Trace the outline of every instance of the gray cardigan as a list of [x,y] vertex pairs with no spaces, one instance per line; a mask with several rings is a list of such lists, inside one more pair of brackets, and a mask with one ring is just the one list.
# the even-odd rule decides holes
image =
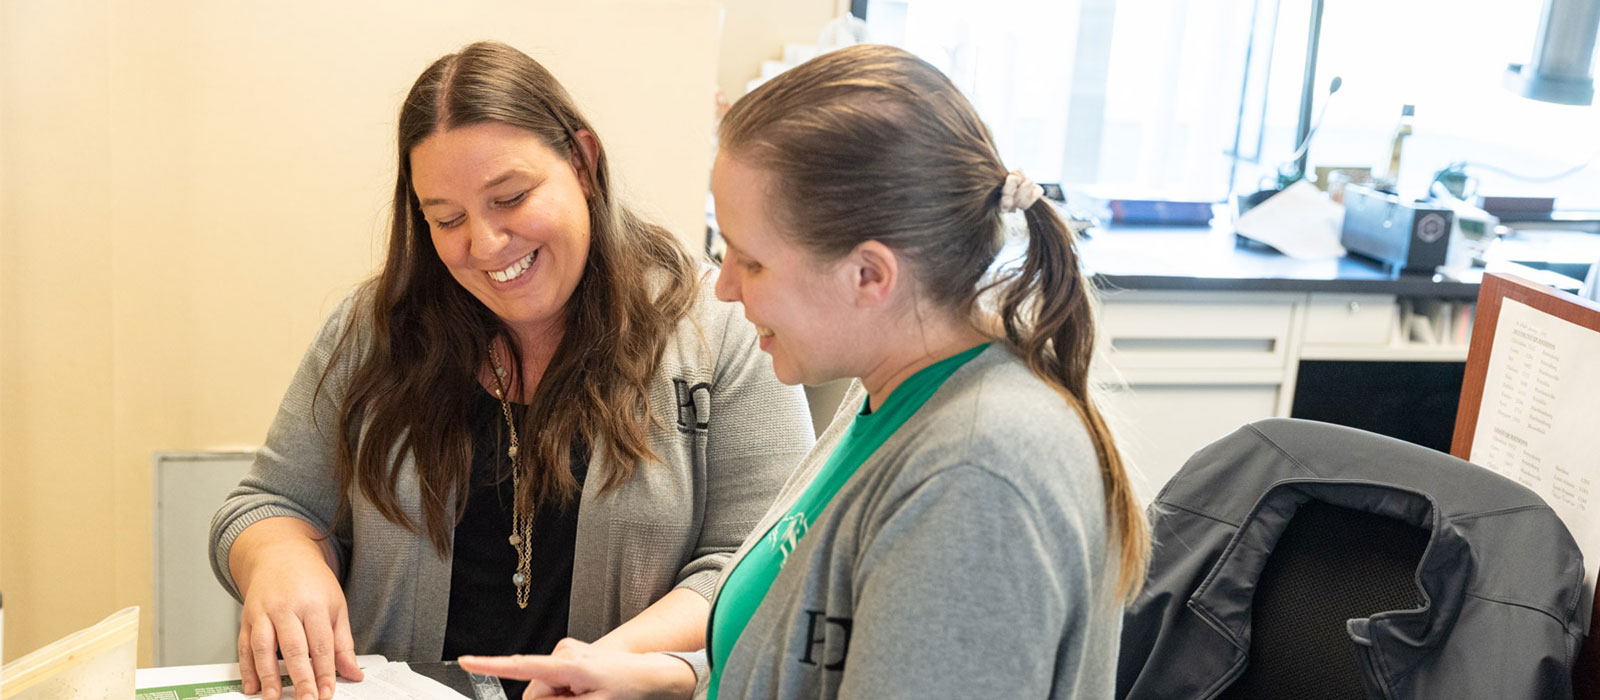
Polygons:
[[[709,598],[723,565],[769,505],[781,484],[814,440],[803,391],[777,383],[768,357],[757,349],[754,328],[742,318],[742,307],[712,298],[713,277],[706,276],[692,309],[668,342],[647,401],[658,422],[648,430],[649,445],[663,462],[638,465],[631,479],[609,493],[600,493],[609,458],[603,445],[595,445],[580,500],[568,635],[590,641],[617,627],[676,587],[690,588]],[[218,510],[211,527],[212,567],[218,579],[236,598],[239,594],[228,567],[229,549],[241,531],[262,518],[296,516],[327,532],[336,511],[338,492],[332,471],[336,410],[357,360],[346,352],[329,372],[313,416],[312,397],[340,334],[357,315],[358,294],[346,300],[327,320],[299,367],[252,468]],[[356,491],[352,493],[351,521],[333,538],[357,652],[413,661],[438,661],[442,654],[452,562],[438,555],[426,539],[388,521]],[[403,455],[396,495],[405,512],[421,523],[418,486],[412,457]],[[371,329],[357,327],[357,348],[369,347]]]
[[[1056,392],[1033,375],[1011,352],[996,344],[962,367],[852,476],[800,540],[736,644],[723,671],[720,697],[729,700],[756,698],[1110,698],[1122,614],[1113,592],[1115,569],[1108,570],[1103,491],[1095,453],[1083,423]],[[833,422],[736,557],[740,559],[810,483],[866,396],[857,382]]]

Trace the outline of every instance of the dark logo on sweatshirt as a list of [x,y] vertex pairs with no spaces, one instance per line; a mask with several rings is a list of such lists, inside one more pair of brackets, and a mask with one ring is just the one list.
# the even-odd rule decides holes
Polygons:
[[709,424],[709,406],[711,385],[704,382],[691,385],[684,379],[673,379],[674,390],[677,408],[677,430],[686,433],[707,429]]
[[[800,663],[813,666],[821,665],[826,671],[842,671],[845,666],[854,619],[843,617],[827,617],[823,611],[806,610],[804,613],[807,627],[806,642],[803,656],[799,659]],[[824,646],[831,634],[839,643],[835,658],[821,658],[825,651]]]

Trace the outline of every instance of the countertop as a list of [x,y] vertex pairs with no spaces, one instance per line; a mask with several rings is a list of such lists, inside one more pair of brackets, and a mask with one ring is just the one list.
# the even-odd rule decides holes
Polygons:
[[1230,224],[1220,224],[1209,227],[1121,227],[1095,230],[1078,244],[1082,265],[1101,289],[1259,291],[1362,293],[1472,300],[1476,299],[1482,270],[1470,271],[1453,280],[1442,275],[1394,275],[1371,262],[1349,257],[1325,260],[1303,260],[1291,258],[1263,246],[1238,246]]

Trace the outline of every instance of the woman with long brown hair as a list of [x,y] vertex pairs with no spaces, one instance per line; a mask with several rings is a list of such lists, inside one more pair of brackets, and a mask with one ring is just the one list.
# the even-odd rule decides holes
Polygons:
[[[1032,182],[1003,166],[987,129],[955,86],[932,66],[897,48],[857,46],[825,54],[771,80],[738,102],[724,119],[713,181],[718,220],[729,248],[717,286],[719,298],[742,301],[780,380],[791,383],[856,378],[836,419],[722,575],[708,634],[709,670],[694,656],[628,655],[568,640],[549,656],[460,660],[470,670],[533,680],[555,692],[607,698],[687,697],[696,690],[720,698],[1111,698],[1122,606],[1140,588],[1148,546],[1145,524],[1114,442],[1090,394],[1089,367],[1094,345],[1090,289],[1079,269],[1071,232]],[[1010,217],[1027,229],[1022,260],[996,266]]]
[[813,440],[804,395],[777,382],[738,306],[713,299],[709,274],[666,230],[642,220],[616,199],[602,142],[552,74],[509,45],[484,42],[440,58],[419,76],[400,111],[392,232],[383,269],[333,312],[305,357],[253,467],[219,511],[211,529],[216,576],[244,605],[238,652],[245,690],[277,698],[279,650],[299,698],[330,698],[336,674],[357,679],[356,652],[424,662],[466,654],[547,653],[564,636],[622,651],[701,648],[710,596],[721,568]]

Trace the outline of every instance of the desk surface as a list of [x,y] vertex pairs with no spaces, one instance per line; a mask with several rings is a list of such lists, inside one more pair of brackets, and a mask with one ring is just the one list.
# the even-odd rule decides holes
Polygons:
[[1323,292],[1388,294],[1471,300],[1476,298],[1481,271],[1463,280],[1449,280],[1439,276],[1394,275],[1369,262],[1347,257],[1329,260],[1298,260],[1264,248],[1236,246],[1230,224],[1210,227],[1123,227],[1097,230],[1078,245],[1083,263],[1099,287],[1112,289]]
[[[237,663],[227,663],[136,669],[135,674],[136,700],[179,700],[203,697],[214,693],[238,690],[240,674]],[[412,662],[407,664],[414,672],[432,679],[458,693],[464,698],[475,698],[479,700],[506,700],[498,682],[492,680],[481,687],[472,676],[453,663],[420,663]],[[357,658],[357,663],[365,669],[383,666],[387,660],[381,655],[364,655]]]

